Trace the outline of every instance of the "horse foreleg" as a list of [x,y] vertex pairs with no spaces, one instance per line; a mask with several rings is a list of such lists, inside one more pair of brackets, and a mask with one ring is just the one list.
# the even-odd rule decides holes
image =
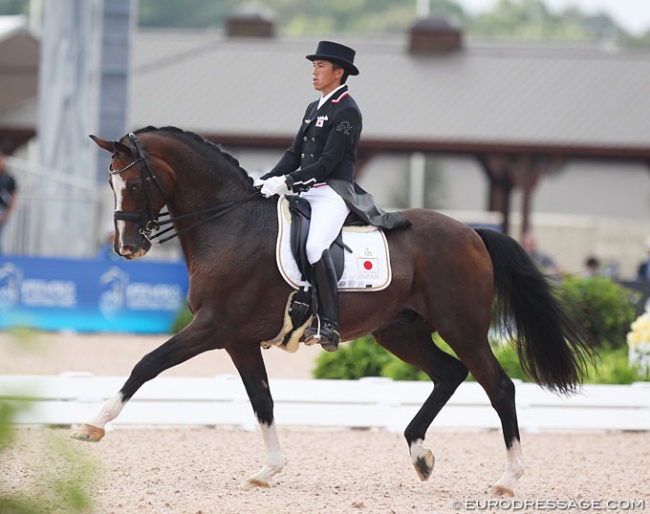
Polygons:
[[89,442],[98,442],[104,437],[106,424],[116,418],[126,403],[121,392],[112,397],[104,403],[99,413],[85,422],[76,430],[71,435],[71,437],[78,440]]
[[285,464],[285,459],[282,451],[274,421],[270,425],[260,422],[260,427],[262,432],[266,453],[266,460],[262,468],[256,473],[248,477],[241,485],[241,489],[248,490],[257,487],[261,487],[266,488],[270,487],[271,478],[282,470]]
[[246,479],[240,486],[244,489],[251,489],[255,487],[270,487],[272,477],[284,468],[285,460],[278,437],[273,412],[273,402],[268,382],[267,373],[259,345],[253,345],[242,348],[229,347],[227,349],[242,379],[260,427],[262,433],[266,454],[265,463],[259,471]]
[[210,341],[209,330],[202,332],[200,324],[193,322],[162,345],[142,358],[133,369],[130,376],[118,393],[107,400],[96,415],[89,419],[70,435],[71,437],[82,441],[97,442],[104,438],[106,425],[117,417],[130,399],[144,383],[154,378],[163,371],[183,362],[205,351],[213,349],[206,341]]

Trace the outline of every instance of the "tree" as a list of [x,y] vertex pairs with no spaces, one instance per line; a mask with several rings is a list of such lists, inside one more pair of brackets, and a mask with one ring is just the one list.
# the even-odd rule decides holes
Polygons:
[[29,0],[0,0],[0,15],[11,15],[28,14]]

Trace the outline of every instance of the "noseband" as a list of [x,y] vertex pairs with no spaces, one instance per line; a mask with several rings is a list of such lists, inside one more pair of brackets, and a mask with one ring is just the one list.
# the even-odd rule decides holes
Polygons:
[[150,183],[154,183],[162,195],[167,204],[168,198],[163,186],[157,176],[153,174],[144,156],[141,143],[137,136],[133,132],[127,135],[135,147],[136,151],[136,159],[125,166],[117,170],[112,170],[109,165],[109,175],[117,175],[123,173],[138,163],[142,163],[141,170],[141,175],[146,211],[129,211],[115,210],[114,215],[114,221],[126,221],[139,222],[140,226],[140,234],[150,241],[154,237],[153,232],[159,230],[160,226],[159,219],[160,214],[155,211],[153,203],[153,196]]
[[[136,159],[118,170],[112,170],[112,166],[109,166],[109,175],[117,175],[122,173],[141,162],[141,174],[146,211],[128,211],[118,210],[114,211],[114,221],[124,221],[139,222],[140,226],[139,233],[153,245],[159,245],[176,237],[181,233],[209,222],[225,214],[241,204],[262,195],[259,190],[249,196],[188,214],[175,217],[171,217],[167,211],[159,213],[154,210],[151,182],[153,182],[160,192],[167,205],[169,197],[166,193],[162,184],[156,175],[151,171],[143,152],[141,142],[134,133],[127,134],[136,149]],[[203,219],[188,226],[164,238],[158,239],[166,233],[175,229],[172,225],[161,231],[160,226],[169,225],[180,219],[204,217]],[[166,216],[165,220],[159,219]]]

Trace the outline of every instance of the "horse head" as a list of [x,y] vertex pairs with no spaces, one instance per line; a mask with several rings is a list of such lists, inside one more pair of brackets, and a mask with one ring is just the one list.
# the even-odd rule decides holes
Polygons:
[[130,260],[144,256],[152,246],[150,238],[153,231],[157,230],[159,212],[168,201],[167,191],[171,190],[172,180],[171,174],[152,169],[152,163],[145,158],[140,140],[137,135],[130,133],[118,141],[108,141],[92,135],[90,136],[99,147],[111,153],[111,163],[109,169],[109,183],[113,191],[115,203],[114,217],[116,232],[113,246],[116,253]]
[[[114,193],[115,207],[114,216],[116,232],[114,247],[116,253],[128,259],[140,258],[150,250],[153,239],[159,244],[186,232],[199,233],[198,228],[228,213],[236,207],[261,197],[253,185],[253,180],[234,157],[223,151],[216,145],[196,134],[173,127],[156,128],[150,126],[126,135],[118,141],[109,141],[90,135],[99,147],[111,153],[111,164],[109,168],[109,183]],[[176,231],[170,236],[158,237],[172,230]],[[174,225],[159,231],[161,225]],[[159,212],[166,205],[169,213]],[[158,220],[163,216],[168,219]]]

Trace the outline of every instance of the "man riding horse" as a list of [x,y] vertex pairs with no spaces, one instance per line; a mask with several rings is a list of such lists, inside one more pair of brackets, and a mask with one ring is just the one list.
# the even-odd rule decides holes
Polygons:
[[311,224],[306,246],[307,259],[312,266],[312,283],[318,320],[316,327],[309,327],[305,333],[307,341],[319,342],[327,351],[336,351],[339,341],[339,305],[336,273],[329,249],[351,211],[358,215],[364,222],[386,229],[406,227],[411,224],[401,212],[386,213],[377,206],[372,197],[354,182],[354,165],[362,127],[362,116],[357,104],[350,95],[346,81],[349,75],[358,75],[359,71],[354,64],[355,50],[331,41],[320,41],[315,54],[305,56],[313,62],[312,81],[315,90],[322,92],[320,99],[309,104],[295,139],[276,166],[256,183],[265,197],[286,193],[290,189],[309,201],[311,208]]

